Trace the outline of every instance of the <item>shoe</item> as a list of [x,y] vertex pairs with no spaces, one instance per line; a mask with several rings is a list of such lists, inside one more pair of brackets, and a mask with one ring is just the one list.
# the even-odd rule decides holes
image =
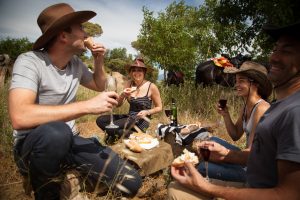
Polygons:
[[33,190],[31,185],[29,176],[22,176],[23,182],[23,188],[25,192],[26,195],[31,196],[31,194]]
[[89,200],[89,199],[85,194],[81,193],[80,192],[81,187],[80,184],[80,174],[76,171],[73,170],[66,173],[63,183],[61,184],[60,199],[63,200]]

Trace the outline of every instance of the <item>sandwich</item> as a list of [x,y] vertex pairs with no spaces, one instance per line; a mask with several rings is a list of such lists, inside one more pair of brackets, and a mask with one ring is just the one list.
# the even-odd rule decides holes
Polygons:
[[129,88],[125,88],[124,91],[126,93],[131,93],[137,90],[137,87],[131,87]]
[[84,42],[85,47],[87,47],[90,51],[93,47],[94,42],[92,38],[92,37],[89,37],[85,39]]
[[190,162],[195,165],[199,163],[199,160],[195,153],[193,153],[189,151],[186,149],[184,149],[183,152],[183,154],[179,156],[172,162],[172,166],[177,167],[183,167],[185,162]]

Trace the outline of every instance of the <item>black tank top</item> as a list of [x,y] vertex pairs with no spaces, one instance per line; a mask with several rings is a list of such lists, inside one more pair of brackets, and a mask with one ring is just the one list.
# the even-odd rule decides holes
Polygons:
[[[129,102],[130,106],[129,111],[129,116],[135,118],[138,113],[142,110],[146,110],[151,109],[152,105],[152,100],[148,97],[149,89],[150,91],[151,81],[150,83],[146,95],[142,97],[130,97]],[[149,123],[146,121],[142,119],[139,119],[136,124],[141,130],[145,130],[146,129],[149,127]]]

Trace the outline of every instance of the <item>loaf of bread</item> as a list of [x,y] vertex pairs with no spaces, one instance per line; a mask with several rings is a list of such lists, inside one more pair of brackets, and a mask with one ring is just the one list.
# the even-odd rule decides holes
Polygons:
[[126,140],[125,143],[126,147],[127,147],[132,151],[138,153],[142,152],[143,150],[143,148],[134,140]]
[[172,166],[179,167],[185,166],[184,165],[185,162],[190,162],[194,164],[195,165],[199,163],[199,159],[198,158],[196,154],[195,156],[195,153],[190,152],[186,149],[184,149],[183,152],[183,154],[178,157],[172,162]]

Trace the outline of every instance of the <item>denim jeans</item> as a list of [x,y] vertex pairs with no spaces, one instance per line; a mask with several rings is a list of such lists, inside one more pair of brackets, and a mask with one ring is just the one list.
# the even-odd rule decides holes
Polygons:
[[[245,182],[246,180],[246,171],[244,167],[240,165],[234,164],[221,163],[217,163],[209,162],[208,165],[208,176],[211,178],[227,181],[241,182]],[[210,140],[216,142],[220,144],[228,149],[237,151],[241,149],[219,138],[215,137],[211,137]],[[204,177],[206,173],[205,169],[205,165],[204,162],[201,162],[197,167],[198,170]]]
[[73,136],[71,129],[63,122],[52,122],[39,126],[31,131],[20,145],[16,146],[15,153],[15,157],[18,167],[21,167],[22,176],[28,173],[35,195],[35,199],[59,199],[60,184],[56,181],[58,176],[66,169],[76,168],[80,172],[94,182],[100,181],[113,189],[118,190],[118,185],[124,186],[128,191],[127,195],[135,195],[140,187],[142,182],[140,175],[133,167],[123,160],[115,153],[111,149],[101,145],[100,143],[93,139],[87,138],[83,138],[79,136]]

